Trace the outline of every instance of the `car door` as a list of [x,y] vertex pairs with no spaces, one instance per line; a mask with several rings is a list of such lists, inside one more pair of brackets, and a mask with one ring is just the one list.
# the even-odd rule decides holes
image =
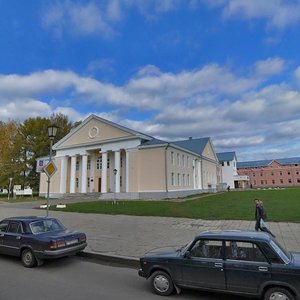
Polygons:
[[14,255],[18,256],[20,252],[20,247],[22,236],[22,227],[21,222],[15,221],[10,221],[6,232],[4,235],[3,240],[3,244],[4,252],[7,254]]
[[0,223],[0,253],[5,253],[5,249],[3,245],[3,242],[5,234],[6,233],[9,222],[5,220],[1,222]]
[[208,240],[200,239],[195,241],[188,251],[183,260],[182,269],[182,275],[183,283],[185,286],[214,289],[222,290],[226,290],[225,280],[225,276],[223,268],[223,262],[224,264],[222,253],[223,253],[222,248],[223,242],[220,240]]
[[240,292],[258,295],[260,286],[271,278],[271,266],[257,244],[251,242],[233,241],[226,241],[225,254],[226,259],[225,261],[224,268],[226,276],[226,286],[229,291]]

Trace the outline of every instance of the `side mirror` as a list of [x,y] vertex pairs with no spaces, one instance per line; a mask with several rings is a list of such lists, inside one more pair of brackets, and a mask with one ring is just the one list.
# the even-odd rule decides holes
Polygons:
[[186,251],[185,256],[186,258],[190,258],[191,256],[191,255],[190,251]]

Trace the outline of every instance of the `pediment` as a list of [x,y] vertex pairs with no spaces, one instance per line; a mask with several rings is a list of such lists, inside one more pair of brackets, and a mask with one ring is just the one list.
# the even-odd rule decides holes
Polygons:
[[202,153],[203,156],[212,160],[217,161],[217,157],[215,151],[211,142],[210,139],[209,139]]
[[76,146],[93,144],[106,142],[109,141],[128,138],[133,137],[142,136],[142,134],[109,121],[96,116],[92,115],[84,121],[76,128],[67,135],[61,140],[54,145],[53,149],[57,150],[61,148],[76,147]]

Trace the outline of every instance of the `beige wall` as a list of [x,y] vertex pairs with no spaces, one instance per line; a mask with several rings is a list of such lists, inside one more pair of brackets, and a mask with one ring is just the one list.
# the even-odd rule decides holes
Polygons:
[[203,173],[202,177],[203,187],[205,189],[209,188],[208,184],[214,185],[213,186],[214,188],[217,183],[217,165],[214,163],[203,159],[202,162],[202,167]]
[[[167,161],[168,183],[168,191],[175,190],[193,189],[193,160],[197,157],[186,152],[170,147],[169,147],[167,151]],[[172,185],[172,172],[174,175],[174,182]],[[179,175],[179,185],[178,182],[178,173]],[[187,181],[189,177],[189,182]],[[172,158],[173,155],[173,160]]]

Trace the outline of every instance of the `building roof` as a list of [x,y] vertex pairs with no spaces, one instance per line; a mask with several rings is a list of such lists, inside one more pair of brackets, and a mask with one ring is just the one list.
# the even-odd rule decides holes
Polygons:
[[219,161],[221,162],[224,161],[230,161],[234,160],[235,156],[236,158],[236,153],[234,152],[224,152],[220,153],[216,153],[217,156]]
[[154,138],[148,141],[144,141],[141,145],[142,146],[157,146],[161,145],[162,146],[168,144],[182,148],[200,155],[203,153],[204,149],[209,141],[210,137],[207,137],[203,138],[198,138],[194,139],[190,138],[186,140],[176,141],[169,142]]
[[173,144],[179,147],[184,148],[188,150],[198,154],[202,154],[204,150],[204,149],[209,141],[209,138],[207,137],[203,138],[198,138],[196,139],[190,138],[186,140],[170,142]]
[[265,167],[269,165],[274,161],[275,161],[282,165],[299,164],[300,164],[300,157],[295,157],[293,158],[274,159],[264,160],[254,161],[238,162],[237,164],[237,168],[250,168],[261,167]]

